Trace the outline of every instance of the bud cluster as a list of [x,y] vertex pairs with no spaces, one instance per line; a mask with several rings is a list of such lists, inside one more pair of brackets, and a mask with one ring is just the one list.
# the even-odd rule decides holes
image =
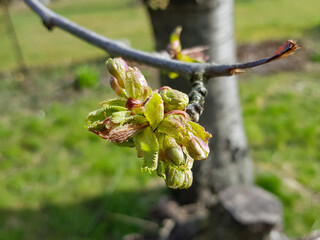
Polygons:
[[108,100],[101,103],[101,108],[90,113],[87,118],[88,129],[101,137],[118,145],[123,146],[136,147],[138,157],[143,159],[142,167],[142,171],[151,173],[156,170],[158,175],[164,178],[167,186],[174,189],[178,188],[183,189],[190,187],[193,179],[191,170],[194,160],[202,160],[206,159],[209,153],[208,141],[211,136],[203,127],[196,123],[191,121],[190,117],[185,111],[188,104],[188,95],[168,87],[163,87],[157,90],[152,91],[143,75],[138,68],[130,68],[123,59],[119,58],[107,60],[107,67],[112,77],[110,82],[111,86],[115,92],[120,98]]

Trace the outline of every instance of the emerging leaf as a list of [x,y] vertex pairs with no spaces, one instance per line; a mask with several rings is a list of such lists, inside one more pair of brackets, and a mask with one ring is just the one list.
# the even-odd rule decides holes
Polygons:
[[201,139],[206,142],[208,142],[208,141],[212,136],[211,134],[205,131],[205,130],[200,124],[190,121],[187,120],[187,126],[193,134]]
[[157,169],[158,161],[159,149],[159,145],[157,139],[155,135],[151,129],[151,127],[147,127],[138,133],[134,136],[134,140],[137,150],[138,154],[138,158],[142,156],[139,154],[142,154],[143,160],[142,169],[141,167],[142,172],[147,172],[151,173],[152,171]]
[[112,142],[119,143],[123,142],[128,141],[130,137],[132,137],[135,133],[144,128],[148,125],[146,124],[127,124],[122,126],[118,124],[114,123],[108,118],[103,122],[104,126],[101,130],[97,131],[92,131],[104,139],[105,139]]
[[107,106],[103,108],[101,108],[99,109],[89,113],[86,119],[89,127],[97,122],[99,122],[104,121],[106,118],[115,112],[124,111],[126,111],[126,108],[119,106]]
[[[126,63],[120,58],[107,60],[107,67],[112,75],[111,86],[118,95],[125,98],[118,98],[100,102],[101,108],[88,114],[86,119],[88,129],[102,138],[121,146],[131,147],[135,146],[137,151],[137,156],[143,159],[141,171],[150,173],[156,170],[158,176],[164,178],[167,186],[174,189],[178,188],[182,189],[190,187],[193,179],[191,169],[195,160],[203,160],[208,156],[209,152],[208,141],[211,136],[203,127],[196,123],[192,122],[190,117],[185,110],[188,103],[188,95],[168,87],[163,87],[153,92],[152,91],[139,69],[128,67]],[[181,29],[176,32],[171,39],[179,51],[176,55],[182,57],[185,61],[188,56],[183,56],[181,49],[179,50],[180,38],[179,40]]]
[[183,115],[177,114],[170,114],[166,115],[161,123],[158,127],[158,131],[179,140],[183,139],[186,135],[187,137],[187,130],[185,127],[185,118]]
[[116,99],[112,99],[104,101],[100,103],[100,106],[105,107],[117,106],[124,107],[125,109],[126,105],[126,101],[125,99],[115,98]]
[[122,125],[127,122],[128,122],[128,121],[131,116],[131,111],[119,111],[121,112],[116,112],[111,115],[110,119],[113,123],[117,123],[121,125]]
[[199,62],[197,63],[205,62],[207,61],[209,57],[204,54],[203,51],[207,50],[209,48],[206,46],[197,46],[192,48],[186,49],[182,49],[180,37],[182,31],[182,27],[181,26],[177,26],[172,33],[170,37],[170,43],[168,44],[167,51],[171,57],[171,58],[182,61],[187,62]]
[[152,130],[154,130],[158,127],[159,123],[163,120],[164,114],[164,108],[163,101],[160,95],[159,94],[154,92],[152,96],[145,105],[145,110],[144,114],[151,126]]

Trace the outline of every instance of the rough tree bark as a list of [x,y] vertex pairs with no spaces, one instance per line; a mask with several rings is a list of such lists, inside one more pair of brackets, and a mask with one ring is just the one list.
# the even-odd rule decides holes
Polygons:
[[[200,198],[206,202],[211,201],[212,195],[233,185],[240,184],[251,184],[253,172],[251,161],[247,156],[247,146],[246,137],[244,131],[239,100],[237,81],[236,77],[212,79],[208,84],[208,95],[206,102],[205,110],[200,120],[213,135],[213,139],[210,143],[211,153],[208,159],[201,163],[195,165],[195,180],[192,188],[188,191],[175,191],[176,198],[181,203],[195,202]],[[208,45],[210,49],[209,53],[211,61],[219,63],[229,63],[236,62],[235,49],[233,37],[233,0],[205,0],[201,1],[189,0],[171,0],[169,6],[164,10],[156,10],[148,9],[153,28],[156,44],[156,49],[161,50],[165,49],[169,41],[168,37],[174,28],[180,24],[183,28],[181,39],[183,48],[193,47],[199,45]],[[174,80],[169,79],[166,74],[161,74],[161,85],[168,85],[181,90],[185,92],[189,92],[191,84],[182,79]]]

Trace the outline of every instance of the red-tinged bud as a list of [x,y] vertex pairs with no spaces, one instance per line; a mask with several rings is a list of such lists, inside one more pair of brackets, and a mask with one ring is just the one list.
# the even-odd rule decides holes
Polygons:
[[180,115],[184,117],[184,119],[189,120],[191,120],[191,118],[188,113],[184,112],[186,111],[178,110],[173,110],[171,111],[166,113],[165,117],[171,118],[172,116],[176,115]]
[[128,98],[128,99],[126,103],[126,108],[129,110],[131,110],[135,108],[141,107],[142,104],[141,101],[138,100],[133,98]]
[[158,93],[166,89],[173,89],[168,86],[164,86],[158,89],[154,90],[154,92]]
[[189,154],[193,159],[198,160],[203,160],[207,158],[210,151],[208,144],[206,143],[201,139],[195,136],[194,136],[188,140],[187,145],[186,147]]
[[116,78],[114,77],[112,77],[110,81],[110,85],[117,95],[121,97],[125,97],[126,99],[127,95],[126,92],[119,84]]
[[128,66],[126,62],[121,58],[117,58],[111,59],[111,58],[106,61],[107,67],[111,75],[113,75],[118,81],[119,86],[123,88],[124,88],[125,84],[124,84],[126,77],[126,71],[128,70]]

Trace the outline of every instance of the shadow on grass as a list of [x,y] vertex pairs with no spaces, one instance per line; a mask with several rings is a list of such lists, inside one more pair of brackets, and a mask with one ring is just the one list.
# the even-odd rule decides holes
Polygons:
[[56,204],[46,203],[41,207],[37,209],[0,209],[0,239],[97,239],[121,239],[123,235],[130,233],[147,232],[152,234],[156,233],[157,227],[157,223],[146,220],[148,215],[148,210],[157,203],[159,196],[164,193],[162,189],[134,192],[129,191],[125,192],[115,192],[112,194],[107,194],[76,203],[66,204]]

